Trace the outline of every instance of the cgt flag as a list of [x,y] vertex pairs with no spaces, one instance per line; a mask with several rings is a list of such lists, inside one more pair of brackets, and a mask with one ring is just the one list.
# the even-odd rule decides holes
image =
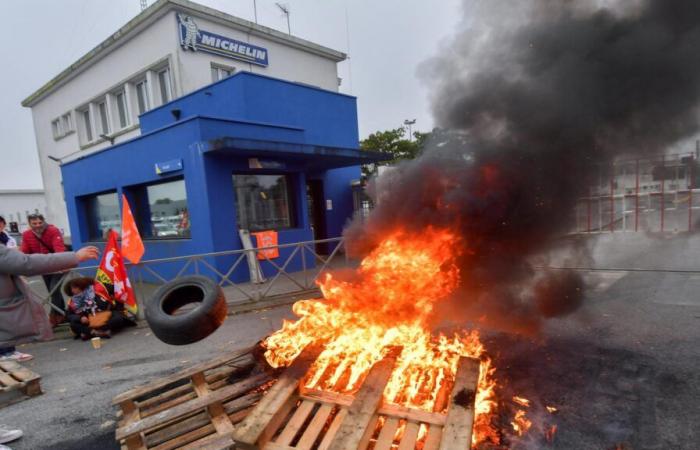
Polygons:
[[126,258],[134,264],[138,264],[144,253],[144,245],[142,241],[132,214],[129,204],[125,195],[122,195],[122,221],[121,234],[122,243],[121,247],[122,253]]
[[96,280],[105,287],[108,292],[113,293],[113,298],[118,301],[124,304],[126,309],[133,314],[137,314],[138,308],[136,298],[128,278],[126,270],[121,253],[117,244],[117,232],[110,229],[108,235],[108,239],[96,276]]

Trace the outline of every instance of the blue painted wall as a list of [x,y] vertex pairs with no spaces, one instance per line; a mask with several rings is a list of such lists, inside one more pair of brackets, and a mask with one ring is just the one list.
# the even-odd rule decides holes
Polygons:
[[[312,240],[306,196],[306,177],[323,180],[325,198],[333,201],[333,209],[325,212],[329,237],[340,236],[343,227],[353,214],[351,181],[360,178],[360,166],[337,168],[338,161],[324,154],[277,153],[282,167],[273,170],[250,169],[248,158],[255,155],[248,151],[211,144],[233,139],[248,139],[282,145],[324,146],[325,151],[358,149],[356,98],[253,74],[240,73],[140,116],[143,135],[61,166],[73,243],[76,248],[88,242],[87,221],[83,199],[94,194],[116,190],[119,196],[125,192],[134,210],[139,208],[136,190],[147,184],[173,179],[185,179],[191,236],[187,239],[161,239],[145,240],[145,260],[241,249],[236,220],[236,204],[232,176],[237,173],[288,174],[296,222],[294,228],[278,230],[280,244]],[[163,175],[156,174],[155,163],[182,158],[183,170]],[[234,260],[229,257],[218,257],[214,264],[218,271],[225,272]],[[247,264],[243,261],[232,278],[239,281],[248,279]],[[181,264],[160,265],[166,277],[174,276]],[[262,262],[263,272],[269,277],[277,271],[268,262]],[[301,268],[301,258],[298,254],[287,268],[296,271]],[[293,249],[283,249],[276,264],[282,265]],[[172,108],[182,109],[180,120],[174,123]],[[307,268],[312,259],[307,257]]]
[[141,129],[145,133],[173,123],[175,119],[171,111],[179,108],[181,119],[196,115],[203,115],[232,119],[254,121],[304,129],[305,142],[309,144],[340,147],[357,148],[359,144],[356,98],[342,94],[309,86],[247,72],[239,72],[230,77],[200,89],[143,114],[140,118]]

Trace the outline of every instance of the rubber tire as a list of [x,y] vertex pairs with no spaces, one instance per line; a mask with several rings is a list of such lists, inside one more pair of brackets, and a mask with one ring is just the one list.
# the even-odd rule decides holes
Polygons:
[[[224,294],[220,286],[208,278],[201,276],[186,276],[169,282],[161,286],[148,301],[145,311],[145,317],[153,333],[163,342],[173,345],[186,345],[202,340],[218,329],[227,317],[227,307]],[[173,315],[171,313],[184,305],[197,302],[201,303],[197,307],[183,314]]]

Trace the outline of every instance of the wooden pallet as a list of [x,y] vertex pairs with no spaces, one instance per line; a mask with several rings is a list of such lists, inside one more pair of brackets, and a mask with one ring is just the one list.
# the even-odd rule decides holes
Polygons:
[[228,353],[209,361],[189,368],[116,396],[112,404],[120,406],[121,418],[116,433],[116,439],[127,449],[147,449],[168,450],[177,448],[196,449],[219,449],[230,448],[233,444],[231,437],[234,425],[243,420],[252,407],[262,397],[261,387],[272,382],[272,374],[249,372],[257,366],[252,352],[253,347]]
[[[399,347],[373,366],[356,395],[351,396],[305,389],[299,383],[322,350],[318,347],[311,347],[304,350],[270,387],[271,374],[262,373],[236,378],[256,364],[249,349],[233,352],[115,397],[113,403],[121,407],[122,417],[115,436],[127,449],[220,449],[231,448],[271,450],[365,450],[371,441],[375,450],[388,450],[395,446],[400,450],[415,449],[421,431],[428,432],[423,448],[427,450],[464,450],[470,447],[474,410],[474,400],[479,372],[479,360],[460,358],[456,379],[448,405],[447,414],[431,413],[409,408],[382,404],[382,395],[400,351]],[[398,429],[404,429],[400,439],[396,437]],[[268,387],[263,396],[261,387]]]
[[[400,450],[411,450],[416,448],[421,430],[426,433],[423,450],[462,450],[470,448],[474,415],[474,404],[479,372],[479,360],[461,357],[446,414],[427,412],[409,408],[382,404],[382,394],[391,374],[400,349],[398,349],[373,366],[355,397],[301,389],[299,382],[309,364],[302,359],[304,352],[277,383],[271,387],[260,402],[235,429],[233,435],[238,448],[270,450],[365,450],[372,441],[374,450],[389,450],[395,445]],[[396,433],[401,428],[404,432]]]
[[24,399],[42,394],[40,383],[41,376],[34,372],[22,366],[18,363],[14,361],[2,361],[0,364],[0,407],[8,405]]

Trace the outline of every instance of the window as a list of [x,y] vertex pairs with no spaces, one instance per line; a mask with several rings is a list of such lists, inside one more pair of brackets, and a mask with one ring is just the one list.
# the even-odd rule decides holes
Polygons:
[[120,128],[123,129],[129,125],[128,118],[128,110],[126,102],[126,96],[124,91],[117,92],[115,95]]
[[147,80],[143,80],[140,82],[136,83],[136,91],[137,97],[138,113],[142,114],[150,109],[150,101],[149,97]]
[[161,101],[163,104],[169,102],[171,98],[171,93],[170,72],[168,68],[158,72],[158,78],[160,90],[161,97]]
[[110,133],[108,113],[107,112],[107,107],[105,102],[98,103],[98,109],[100,118],[101,128],[101,135],[107,135]]
[[157,239],[189,238],[191,234],[185,182],[182,178],[178,180],[143,186],[133,189],[136,198],[134,203],[141,206],[136,209],[136,215],[139,226],[146,238]]
[[51,124],[52,126],[52,130],[54,139],[57,139],[63,136],[62,125],[59,119],[54,119]]
[[87,109],[83,111],[82,110],[81,115],[83,120],[83,124],[85,133],[85,141],[90,143],[93,139],[93,134],[90,113],[89,109]]
[[212,64],[211,66],[211,70],[212,82],[215,82],[230,76],[234,73],[235,69],[229,67],[219,66]]
[[291,184],[286,175],[252,175],[238,174],[233,176],[233,181],[237,205],[236,210],[239,229],[259,230],[289,228],[295,226],[293,210],[289,187]]
[[105,240],[108,230],[113,229],[119,233],[121,229],[120,211],[117,193],[115,191],[86,197],[84,200],[86,216],[88,228],[88,238],[93,241],[98,240]]
[[70,112],[65,114],[62,117],[62,122],[64,135],[74,130],[73,125],[71,113]]

